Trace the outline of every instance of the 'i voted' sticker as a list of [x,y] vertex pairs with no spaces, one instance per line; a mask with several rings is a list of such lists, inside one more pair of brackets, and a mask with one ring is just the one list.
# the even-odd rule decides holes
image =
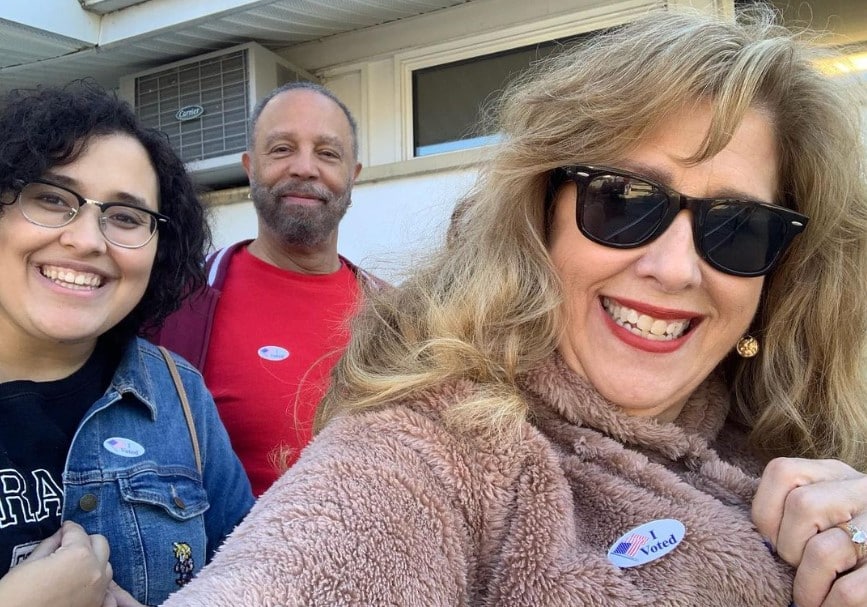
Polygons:
[[685,527],[680,521],[673,519],[661,519],[649,522],[629,530],[615,541],[608,551],[608,560],[617,567],[624,568],[639,566],[657,559],[667,554],[676,548],[685,536]]
[[265,360],[276,361],[282,361],[289,357],[290,354],[288,350],[279,346],[270,345],[261,347],[258,350],[259,357]]
[[104,448],[113,454],[128,458],[138,457],[144,454],[145,450],[142,445],[128,438],[116,437],[105,439],[103,443]]

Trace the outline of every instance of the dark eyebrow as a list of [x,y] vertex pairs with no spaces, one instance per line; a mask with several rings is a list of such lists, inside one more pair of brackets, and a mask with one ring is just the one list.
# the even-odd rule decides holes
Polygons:
[[[647,178],[672,189],[671,183],[673,179],[672,174],[668,171],[639,163],[633,163],[625,162],[620,164],[621,168]],[[769,201],[758,198],[754,194],[749,194],[732,186],[728,186],[719,191],[718,193],[710,198],[717,199],[735,199],[743,201],[770,204],[776,204],[775,201]]]
[[[145,199],[127,192],[118,192],[111,197],[111,200],[101,200],[98,202],[116,202],[133,205],[145,209],[152,210]],[[68,189],[80,195],[79,189],[81,185],[78,181],[72,178],[59,174],[48,172],[44,178],[45,180]]]

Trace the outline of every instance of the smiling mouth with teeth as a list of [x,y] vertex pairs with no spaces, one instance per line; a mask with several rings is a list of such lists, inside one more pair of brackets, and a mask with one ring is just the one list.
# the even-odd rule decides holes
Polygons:
[[100,287],[103,280],[101,276],[93,273],[76,271],[71,269],[54,266],[41,266],[40,269],[41,274],[58,285],[73,290],[94,290]]
[[619,304],[603,296],[602,301],[603,307],[616,324],[624,328],[632,333],[645,339],[656,341],[670,341],[681,337],[690,329],[691,319],[682,319],[670,320],[658,319],[648,315],[640,313],[635,310]]

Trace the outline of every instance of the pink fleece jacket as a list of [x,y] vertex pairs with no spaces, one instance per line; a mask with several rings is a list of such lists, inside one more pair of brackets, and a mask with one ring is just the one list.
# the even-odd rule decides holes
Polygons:
[[[334,420],[305,451],[300,460],[261,499],[200,575],[168,600],[166,607],[377,605],[438,606],[726,606],[789,606],[793,571],[772,555],[750,522],[749,509],[761,464],[747,453],[742,432],[726,421],[728,398],[720,381],[707,380],[692,397],[674,425],[624,415],[554,357],[521,381],[532,413],[516,439],[502,440],[452,431],[442,422],[441,412],[473,389],[469,382],[444,388],[412,403]],[[657,519],[675,519],[685,525],[685,536],[672,552],[642,566],[620,569],[606,559],[610,546],[628,530]]]

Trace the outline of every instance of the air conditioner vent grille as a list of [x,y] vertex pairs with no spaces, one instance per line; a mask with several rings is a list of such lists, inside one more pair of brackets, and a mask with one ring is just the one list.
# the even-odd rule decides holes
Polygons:
[[[207,159],[244,151],[247,145],[248,89],[249,81],[247,49],[179,66],[136,78],[135,95],[135,107],[140,118],[147,126],[158,129],[167,134],[184,162]],[[179,109],[198,105],[204,110],[199,117],[181,121],[177,115]]]

